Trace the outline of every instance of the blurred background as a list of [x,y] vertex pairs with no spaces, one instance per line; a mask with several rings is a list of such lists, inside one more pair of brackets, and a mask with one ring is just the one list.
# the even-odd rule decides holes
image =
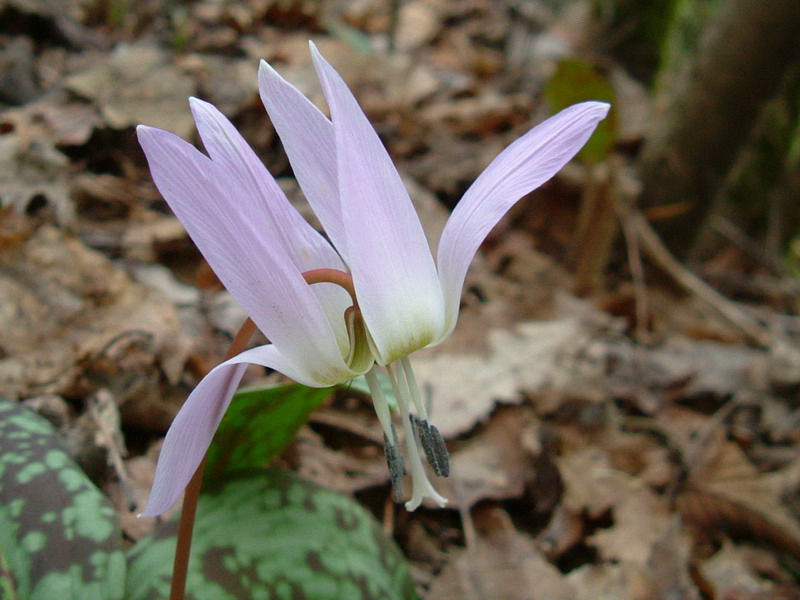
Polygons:
[[[415,355],[414,366],[453,456],[453,476],[440,484],[449,508],[408,514],[392,503],[379,426],[359,385],[307,397],[293,388],[262,403],[304,407],[287,418],[288,439],[264,454],[280,467],[354,499],[373,516],[381,539],[394,540],[410,566],[407,598],[527,599],[652,598],[770,599],[799,597],[800,526],[797,521],[800,474],[800,305],[800,4],[795,0],[236,0],[0,0],[0,397],[33,410],[50,423],[58,443],[108,504],[118,551],[127,551],[162,525],[134,516],[144,506],[163,434],[193,385],[218,361],[246,316],[210,271],[154,187],[133,130],[138,123],[161,127],[198,142],[186,98],[193,95],[213,103],[235,123],[299,210],[316,225],[257,93],[258,60],[264,59],[324,109],[307,44],[311,39],[347,82],[385,143],[409,188],[433,247],[453,205],[498,152],[544,118],[573,103],[590,99],[610,102],[613,110],[581,153],[553,180],[516,205],[488,237],[467,278],[458,329],[443,346]],[[57,567],[23,545],[17,523],[2,552],[38,558],[31,585]],[[0,478],[3,503],[49,489],[28,490],[7,473]],[[246,382],[284,391],[282,377],[252,368]],[[296,584],[313,598],[349,597],[313,594],[301,586],[322,575],[313,569]],[[130,598],[158,597],[157,585],[142,584]],[[4,454],[20,452],[8,436],[0,436]],[[20,589],[19,574],[3,572],[8,585]],[[238,596],[223,584],[218,598]]]

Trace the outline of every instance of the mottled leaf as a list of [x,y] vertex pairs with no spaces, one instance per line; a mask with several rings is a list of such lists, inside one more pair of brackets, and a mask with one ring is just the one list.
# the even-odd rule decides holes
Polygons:
[[[187,584],[187,600],[219,600],[297,598],[320,600],[413,600],[417,598],[404,559],[392,540],[386,537],[373,517],[353,501],[282,470],[269,469],[232,480],[214,492],[202,495],[199,504]],[[162,524],[153,535],[140,541],[129,553],[128,600],[151,600],[167,598],[178,523],[174,520]]]
[[[33,412],[12,402],[0,401],[0,550],[2,582],[0,589],[2,597],[30,600],[111,600],[123,598],[125,575],[125,560],[121,542],[121,535],[112,506],[62,448],[51,425]],[[15,595],[6,595],[11,589]]]
[[206,464],[205,483],[212,486],[220,483],[233,474],[264,467],[287,446],[297,431],[306,421],[310,413],[331,394],[331,390],[312,388],[292,383],[242,390],[237,392],[212,442]]

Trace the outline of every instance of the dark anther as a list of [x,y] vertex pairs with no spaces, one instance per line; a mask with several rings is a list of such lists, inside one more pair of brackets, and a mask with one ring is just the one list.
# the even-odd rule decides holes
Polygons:
[[426,456],[428,462],[433,468],[438,476],[448,477],[450,471],[449,458],[443,437],[436,427],[429,424],[426,420],[420,419],[413,415],[409,415],[415,436],[419,442]]
[[[399,444],[397,432],[395,427],[394,424],[390,424],[393,439],[392,443],[396,446],[399,446]],[[404,472],[405,474],[405,470],[404,468]]]
[[[405,471],[404,461],[396,443],[390,443],[384,434],[385,448],[385,452],[393,490],[393,495],[396,502],[401,502],[403,498],[403,478]],[[396,432],[392,431],[396,440]]]
[[414,415],[409,415],[409,416],[416,439],[421,446],[429,463],[433,466],[434,464],[435,458],[429,430],[429,425],[427,421],[420,419]]
[[443,436],[435,426],[429,426],[429,432],[433,448],[433,453],[435,457],[433,464],[434,469],[437,475],[443,477],[448,477],[450,473],[449,455],[445,443]]

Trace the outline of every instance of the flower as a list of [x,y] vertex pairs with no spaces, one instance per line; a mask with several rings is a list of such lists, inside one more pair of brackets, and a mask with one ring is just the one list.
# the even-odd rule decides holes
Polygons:
[[549,179],[577,153],[609,110],[607,103],[585,102],[568,108],[534,128],[501,152],[466,192],[443,229],[435,262],[408,194],[384,146],[341,77],[311,44],[312,58],[332,116],[328,118],[263,60],[259,72],[260,95],[289,157],[295,176],[331,242],[305,222],[231,123],[210,104],[191,97],[191,109],[208,156],[170,132],[139,125],[137,132],[157,187],[223,284],[272,343],[245,351],[215,367],[195,388],[174,420],[163,445],[145,515],[160,515],[176,502],[205,453],[248,363],[270,367],[305,385],[326,388],[365,374],[386,439],[386,453],[394,484],[399,485],[404,468],[388,405],[376,378],[376,366],[385,368],[392,382],[402,420],[414,489],[406,507],[413,511],[427,496],[442,506],[445,502],[427,478],[416,443],[420,443],[436,472],[446,475],[448,467],[443,439],[429,422],[407,355],[440,342],[455,328],[463,283],[469,263],[488,232],[516,201]]

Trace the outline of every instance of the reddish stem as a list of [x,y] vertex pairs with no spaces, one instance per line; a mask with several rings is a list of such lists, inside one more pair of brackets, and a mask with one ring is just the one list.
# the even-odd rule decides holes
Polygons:
[[[202,460],[185,490],[182,507],[171,583],[170,600],[184,600],[190,552],[197,505],[202,483],[206,456]],[[257,328],[249,317],[237,333],[229,348],[224,360],[231,358],[244,350]]]
[[324,282],[336,284],[343,288],[351,297],[354,306],[358,306],[353,280],[350,274],[336,269],[328,268],[320,268],[303,272],[302,275],[306,282],[310,285]]
[[[204,456],[188,485],[185,490],[180,521],[171,583],[170,600],[184,600],[189,559],[198,499],[202,485],[203,475],[206,457]],[[308,285],[325,282],[333,283],[342,287],[349,293],[355,306],[357,306],[355,291],[352,278],[349,274],[335,269],[322,268],[308,271],[302,274]],[[230,347],[224,360],[231,358],[244,350],[255,331],[256,327],[252,320],[248,318],[237,333]]]

